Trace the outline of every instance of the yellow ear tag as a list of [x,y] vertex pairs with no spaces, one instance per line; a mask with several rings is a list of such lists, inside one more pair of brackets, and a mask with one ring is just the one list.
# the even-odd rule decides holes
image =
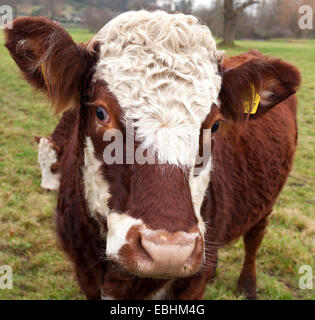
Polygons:
[[257,111],[259,103],[260,103],[261,97],[256,91],[254,85],[251,85],[252,93],[252,101],[248,100],[245,100],[244,103],[244,113],[246,113],[255,114]]

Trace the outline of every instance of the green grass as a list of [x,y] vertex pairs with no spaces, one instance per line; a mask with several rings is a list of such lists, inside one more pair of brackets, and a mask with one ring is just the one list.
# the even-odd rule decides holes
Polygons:
[[[49,135],[58,121],[53,116],[53,112],[43,95],[37,94],[19,77],[18,70],[3,45],[3,38],[1,34],[0,39],[0,138],[0,265],[6,264],[12,266],[14,274],[13,290],[0,290],[0,299],[82,299],[83,297],[78,288],[71,265],[58,247],[54,230],[54,210],[56,203],[56,195],[40,189],[40,171],[37,161],[37,146],[34,140],[35,135]],[[301,290],[298,286],[299,277],[298,268],[303,265],[311,265],[314,270],[315,240],[315,212],[314,208],[315,182],[314,162],[315,130],[315,41],[307,40],[274,41],[265,42],[239,41],[237,49],[229,50],[228,55],[241,53],[253,48],[261,50],[265,54],[282,58],[291,62],[300,68],[303,78],[303,84],[299,92],[299,146],[292,172],[270,219],[270,224],[260,250],[257,262],[258,286],[258,294],[261,299],[315,299],[315,290]],[[243,245],[241,241],[220,251],[217,276],[206,291],[206,299],[244,299],[236,291],[236,282],[241,269],[243,254]],[[70,32],[76,41],[87,41],[91,35],[85,30],[76,29]]]

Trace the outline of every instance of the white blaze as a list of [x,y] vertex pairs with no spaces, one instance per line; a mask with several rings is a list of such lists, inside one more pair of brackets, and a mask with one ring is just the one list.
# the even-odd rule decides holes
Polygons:
[[124,112],[125,119],[131,122],[135,121],[137,139],[141,141],[144,149],[152,147],[160,162],[184,166],[194,166],[198,145],[199,131],[202,122],[210,111],[212,103],[217,103],[222,78],[217,74],[217,62],[219,53],[216,48],[215,41],[209,29],[198,22],[197,18],[180,14],[171,15],[161,11],[151,12],[139,11],[137,12],[127,12],[118,16],[101,29],[92,40],[91,45],[95,42],[100,42],[100,57],[96,67],[95,80],[105,80],[110,90],[115,96]]

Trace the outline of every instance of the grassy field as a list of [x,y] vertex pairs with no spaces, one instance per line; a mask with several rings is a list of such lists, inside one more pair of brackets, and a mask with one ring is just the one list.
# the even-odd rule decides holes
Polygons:
[[[34,140],[35,135],[49,135],[57,121],[44,97],[34,93],[27,83],[20,79],[17,69],[3,45],[3,37],[1,33],[0,38],[0,215],[0,266],[4,264],[9,265],[14,269],[13,290],[0,290],[0,299],[84,299],[78,288],[71,265],[57,246],[54,228],[54,210],[56,203],[56,194],[43,191],[40,187],[40,171],[37,161],[37,146]],[[299,145],[293,170],[272,214],[269,227],[260,250],[257,263],[258,285],[258,294],[261,299],[315,299],[315,290],[300,290],[298,283],[300,275],[297,270],[303,265],[312,265],[314,272],[315,240],[315,172],[314,168],[315,158],[315,41],[301,40],[260,42],[238,41],[238,49],[228,50],[229,55],[240,53],[253,48],[260,49],[264,54],[280,57],[291,62],[299,67],[303,76],[303,84],[299,92]],[[216,280],[206,289],[206,299],[245,299],[236,290],[236,282],[241,269],[243,254],[243,245],[241,241],[221,251]],[[71,32],[75,40],[83,42],[91,37],[85,30],[76,30]]]

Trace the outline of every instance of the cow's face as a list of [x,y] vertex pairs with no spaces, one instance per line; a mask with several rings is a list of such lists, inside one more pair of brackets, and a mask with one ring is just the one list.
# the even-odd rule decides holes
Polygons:
[[84,189],[84,195],[90,215],[98,221],[102,234],[106,239],[106,257],[120,265],[126,270],[141,276],[168,278],[189,276],[198,271],[204,259],[204,239],[207,235],[204,221],[200,211],[210,180],[211,157],[205,155],[202,161],[197,163],[200,145],[204,155],[210,152],[211,128],[223,116],[228,119],[238,121],[243,119],[243,98],[251,95],[253,85],[261,94],[261,110],[267,110],[293,92],[296,86],[296,70],[290,66],[277,60],[256,59],[240,67],[218,74],[219,55],[210,32],[205,26],[201,26],[193,16],[171,15],[161,12],[152,13],[142,11],[126,13],[113,20],[100,31],[87,47],[76,45],[62,28],[46,20],[37,18],[16,19],[11,30],[6,30],[6,45],[28,81],[36,87],[46,91],[58,110],[65,110],[72,100],[80,105],[80,123],[78,135],[82,142],[83,165],[81,169]]
[[[87,199],[91,214],[98,219],[101,214],[107,222],[107,240],[106,249],[107,257],[121,264],[126,269],[142,276],[159,277],[179,277],[191,275],[199,269],[203,261],[205,225],[200,213],[200,209],[210,178],[211,158],[207,157],[199,166],[200,174],[194,175],[201,137],[200,133],[205,120],[211,111],[211,106],[218,103],[221,78],[218,73],[217,54],[214,41],[209,30],[197,23],[196,18],[159,12],[155,14],[145,12],[125,14],[114,20],[102,29],[90,43],[91,48],[97,42],[99,57],[83,108],[88,114],[89,123],[86,135],[84,178]],[[214,107],[211,117],[212,122],[217,120]],[[96,180],[101,181],[101,187]]]
[[[196,162],[179,164],[170,159],[176,159],[176,143],[182,143],[181,126],[185,127],[185,123],[180,123],[174,128],[168,123],[169,135],[173,134],[172,139],[162,136],[171,156],[164,162],[159,157],[159,149],[153,151],[150,147],[146,147],[143,140],[137,139],[137,135],[141,127],[131,125],[135,122],[126,121],[125,113],[114,95],[110,93],[106,84],[102,81],[96,81],[92,89],[93,94],[87,103],[83,105],[81,117],[89,119],[85,136],[83,179],[90,212],[101,224],[106,220],[107,228],[107,242],[106,249],[107,257],[123,265],[125,269],[140,275],[161,277],[186,276],[198,270],[203,260],[203,239],[205,232],[205,226],[200,213],[200,208],[209,182],[211,161],[208,156],[199,168],[201,172],[194,176]],[[194,134],[196,149],[189,146],[185,150],[192,152],[196,160],[201,129],[205,123],[199,120],[199,127]],[[207,126],[219,118],[218,108],[214,107],[207,120]],[[161,121],[156,109],[156,118],[152,117],[151,123]],[[152,139],[160,133],[158,129],[155,133],[148,131]],[[187,116],[183,110],[183,117]],[[161,130],[165,129],[161,123]]]

